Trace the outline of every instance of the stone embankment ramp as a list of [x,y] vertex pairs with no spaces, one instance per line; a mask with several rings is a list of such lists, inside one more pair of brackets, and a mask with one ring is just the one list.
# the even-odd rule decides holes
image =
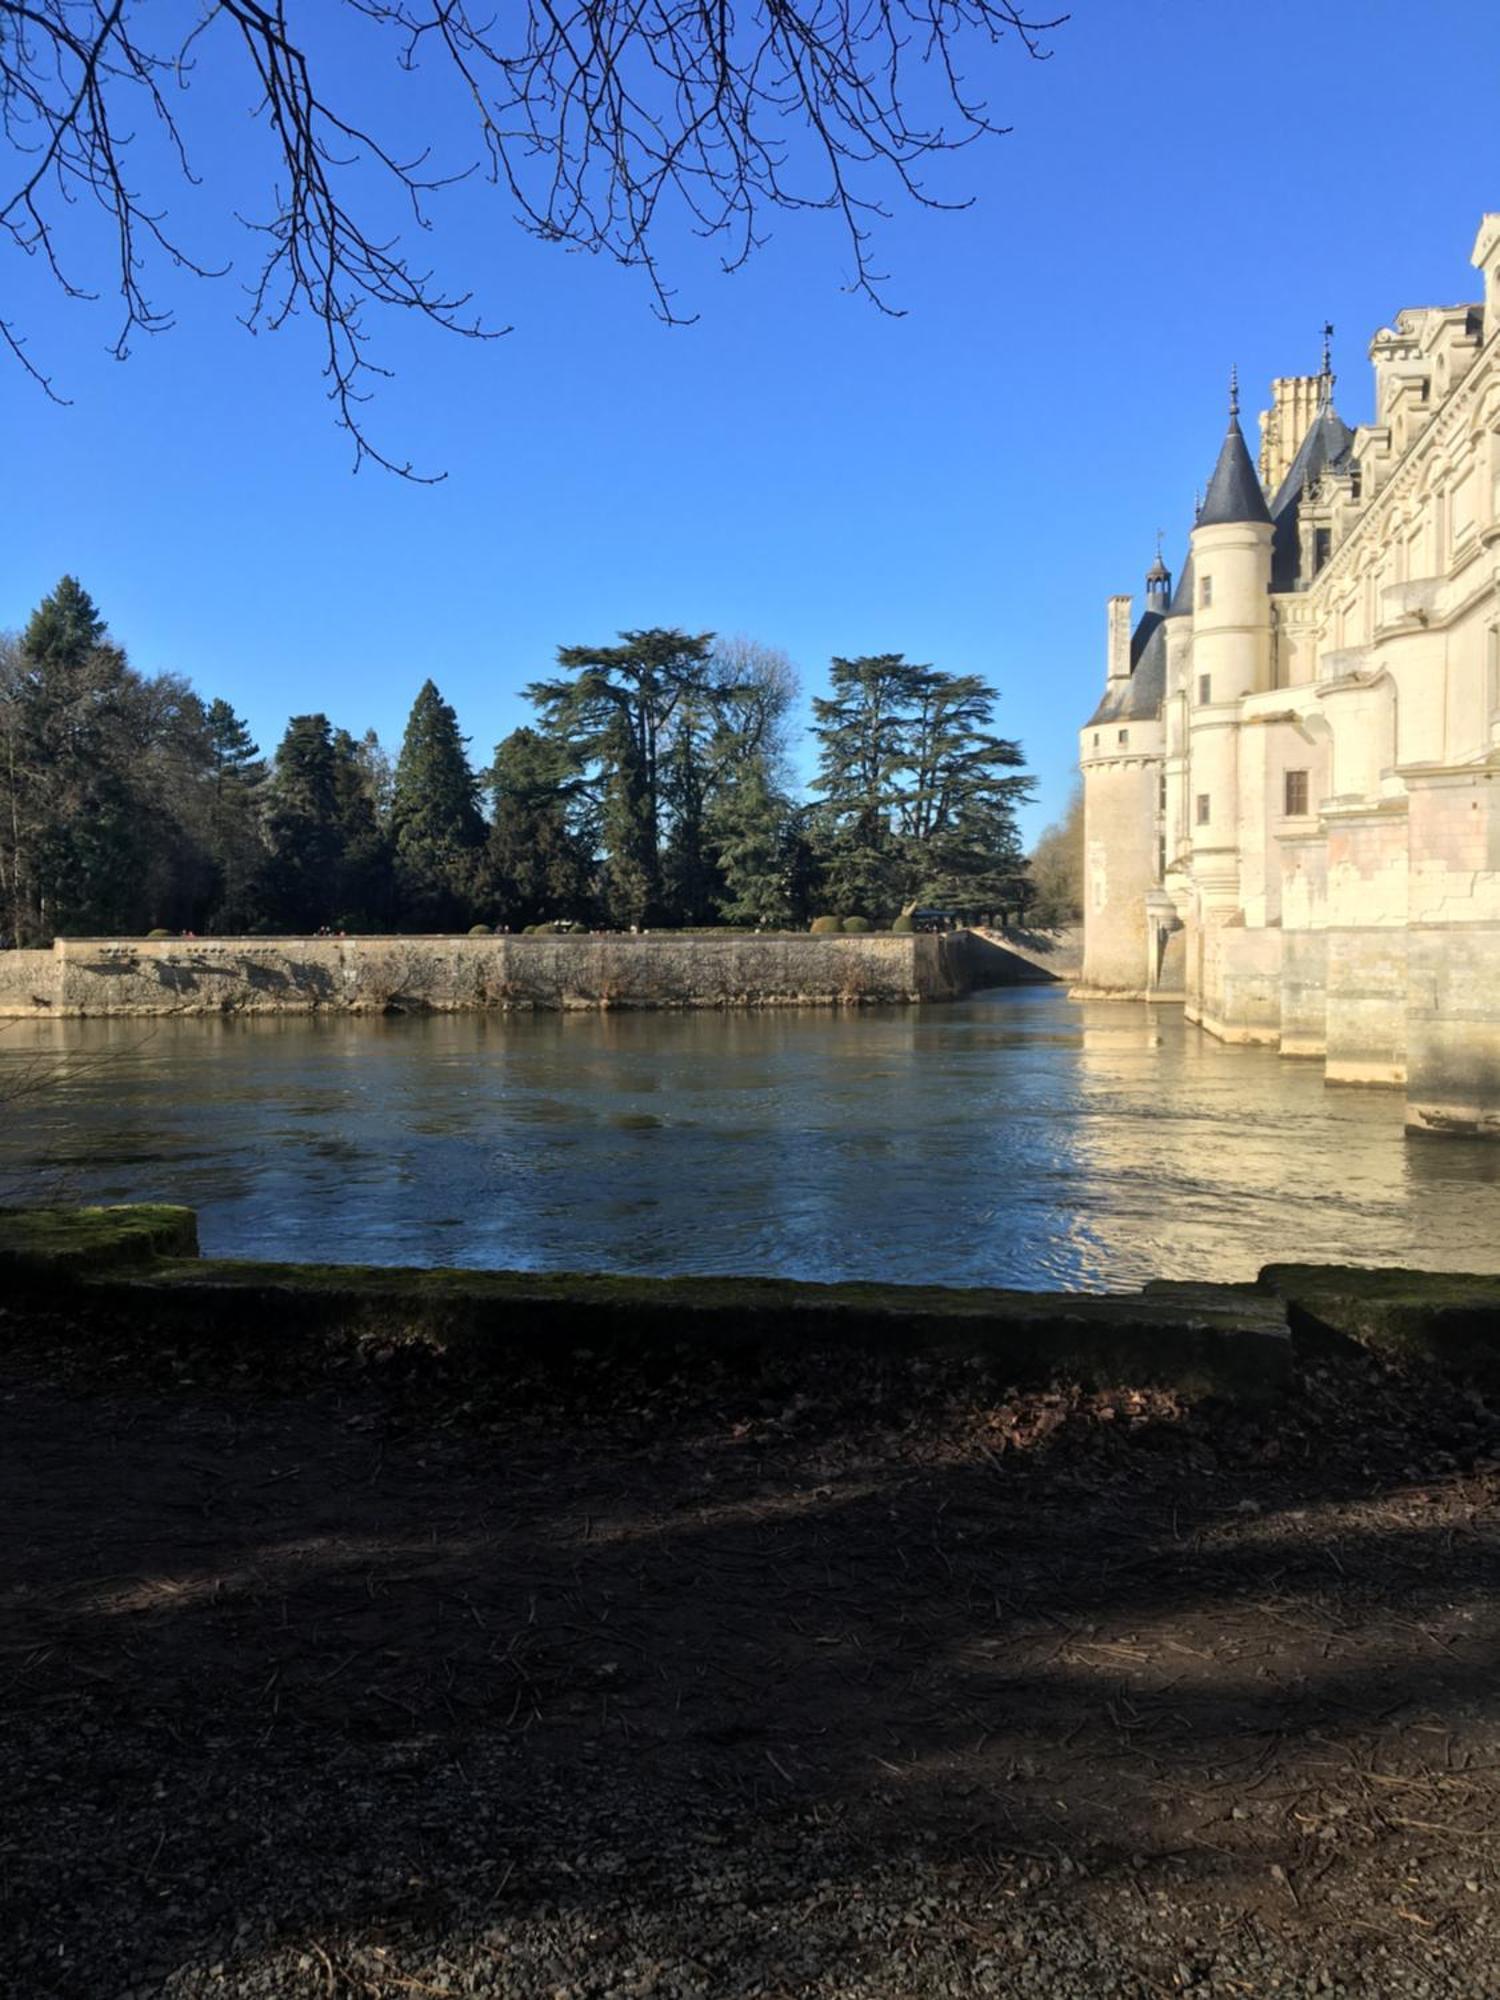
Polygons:
[[1049,928],[976,927],[968,933],[975,986],[993,986],[1017,983],[1076,983],[1082,974],[1083,936],[1081,927]]

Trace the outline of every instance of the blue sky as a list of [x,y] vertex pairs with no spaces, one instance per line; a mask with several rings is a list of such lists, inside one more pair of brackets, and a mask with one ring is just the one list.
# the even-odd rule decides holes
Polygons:
[[[708,247],[669,229],[662,250],[691,327],[661,327],[638,274],[533,243],[475,186],[438,199],[425,255],[468,285],[506,339],[474,346],[409,323],[377,325],[380,358],[397,371],[370,412],[380,442],[450,476],[430,489],[350,466],[305,329],[251,338],[237,323],[237,281],[160,283],[179,325],[110,360],[111,311],[63,301],[9,256],[2,295],[72,406],[60,410],[0,363],[0,410],[9,480],[0,558],[0,625],[17,625],[65,570],[80,575],[141,670],[176,669],[237,706],[269,749],[292,712],[320,708],[356,732],[372,725],[394,748],[416,687],[430,674],[456,707],[478,762],[528,713],[519,689],[549,668],[555,648],[654,623],[746,634],[788,651],[816,693],[831,655],[890,650],[992,679],[1039,784],[1029,834],[1062,808],[1082,722],[1103,675],[1104,598],[1140,585],[1161,526],[1174,568],[1222,432],[1228,365],[1239,364],[1250,434],[1270,376],[1315,369],[1323,320],[1335,321],[1340,408],[1351,422],[1369,415],[1367,341],[1400,307],[1476,296],[1467,258],[1479,214],[1500,204],[1500,13],[1491,0],[1261,0],[1079,0],[1041,66],[998,52],[987,94],[1014,133],[968,152],[935,185],[977,197],[964,214],[897,212],[878,239],[896,319],[845,293],[849,253],[829,217],[786,216],[748,269],[726,278]],[[188,233],[249,263],[251,247],[212,219],[218,200],[253,185],[254,143],[243,94],[205,73],[187,112],[207,185],[178,203]]]

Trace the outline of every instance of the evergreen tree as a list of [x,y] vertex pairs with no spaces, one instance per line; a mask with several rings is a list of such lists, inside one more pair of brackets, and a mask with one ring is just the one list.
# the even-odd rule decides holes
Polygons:
[[825,800],[817,818],[828,900],[838,912],[886,915],[915,900],[938,901],[961,908],[991,907],[1008,899],[1024,869],[1013,813],[1030,788],[1018,746],[990,729],[997,692],[978,677],[953,675],[889,654],[832,662],[833,695],[813,702],[821,762],[815,786]]
[[335,815],[339,845],[336,897],[338,930],[382,930],[391,922],[393,901],[392,864],[389,839],[380,823],[379,800],[382,775],[388,764],[372,730],[358,741],[345,729],[337,729],[332,738]]
[[520,727],[499,745],[487,779],[492,789],[492,822],[483,875],[490,910],[516,927],[553,919],[587,920],[593,913],[593,871],[589,816],[577,775],[557,739]]
[[223,698],[214,698],[205,715],[211,792],[209,842],[216,877],[211,907],[201,927],[229,934],[251,930],[263,915],[261,899],[266,858],[261,832],[261,790],[267,778],[266,766],[246,724]]
[[343,843],[337,770],[331,725],[326,715],[318,713],[292,717],[276,753],[272,773],[266,788],[264,832],[267,851],[265,878],[266,918],[274,927],[304,933],[333,925],[337,916]]
[[774,787],[758,761],[718,797],[710,822],[721,884],[720,913],[728,923],[773,928],[795,923],[801,919],[806,857],[799,816],[789,799]]
[[897,783],[908,752],[907,725],[922,668],[909,665],[900,653],[831,661],[831,696],[813,699],[814,735],[820,746],[819,772],[813,788],[823,795],[823,808],[815,818],[830,903],[836,914],[886,915],[900,906],[903,881],[894,817]]
[[65,577],[37,609],[9,660],[4,706],[3,880],[7,927],[19,943],[46,943],[55,934],[100,932],[138,925],[148,888],[150,820],[143,808],[141,682],[129,669],[123,652],[110,642],[96,605],[75,578]]
[[216,697],[208,706],[205,717],[211,756],[211,764],[216,790],[237,783],[254,785],[264,774],[264,766],[260,758],[259,746],[253,741],[248,727],[228,702]]
[[478,857],[487,833],[477,802],[478,783],[468,763],[455,712],[430,679],[423,684],[411,711],[395,773],[391,811],[397,906],[403,922],[428,928],[457,928],[467,923],[472,915]]
[[688,635],[673,628],[623,632],[618,647],[562,647],[557,661],[573,678],[534,683],[526,692],[538,708],[546,732],[555,738],[599,805],[606,899],[611,920],[624,926],[660,923],[672,915],[665,896],[664,848],[672,814],[667,775],[681,710],[714,700],[711,634]]
[[976,675],[955,676],[924,668],[918,682],[896,797],[897,823],[905,859],[905,897],[970,911],[987,910],[1025,900],[1025,867],[1014,808],[1031,793],[1032,781],[1018,771],[1023,761],[1019,746],[991,731],[996,691]]

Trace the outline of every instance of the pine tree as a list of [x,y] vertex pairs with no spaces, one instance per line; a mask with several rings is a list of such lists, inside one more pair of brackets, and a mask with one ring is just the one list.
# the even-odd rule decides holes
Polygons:
[[251,930],[262,916],[262,894],[266,855],[261,833],[261,794],[268,771],[248,728],[229,703],[216,697],[206,711],[211,797],[209,820],[209,845],[216,877],[211,906],[201,927],[229,934]]
[[253,740],[248,727],[228,702],[216,697],[206,709],[206,722],[216,784],[221,787],[232,783],[254,784],[264,773],[258,746]]
[[403,922],[425,928],[457,928],[467,923],[472,913],[478,857],[487,833],[477,802],[478,783],[468,763],[455,712],[429,678],[418,693],[409,718],[395,774],[391,812],[397,905]]

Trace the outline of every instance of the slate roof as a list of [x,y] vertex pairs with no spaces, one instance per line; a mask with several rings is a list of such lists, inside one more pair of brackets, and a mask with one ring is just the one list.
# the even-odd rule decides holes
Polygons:
[[1329,403],[1315,419],[1272,500],[1270,510],[1275,529],[1273,540],[1272,589],[1278,593],[1296,588],[1300,558],[1299,511],[1305,485],[1330,469],[1344,469],[1352,457],[1354,434]]
[[1270,523],[1272,517],[1236,416],[1231,415],[1226,436],[1196,523],[1198,527],[1244,522]]
[[1195,588],[1193,560],[1190,551],[1180,571],[1176,588],[1166,615],[1173,617],[1192,613]]
[[1164,695],[1166,671],[1166,621],[1160,613],[1148,612],[1141,619],[1132,638],[1132,671],[1129,678],[1109,686],[1086,727],[1159,719]]

